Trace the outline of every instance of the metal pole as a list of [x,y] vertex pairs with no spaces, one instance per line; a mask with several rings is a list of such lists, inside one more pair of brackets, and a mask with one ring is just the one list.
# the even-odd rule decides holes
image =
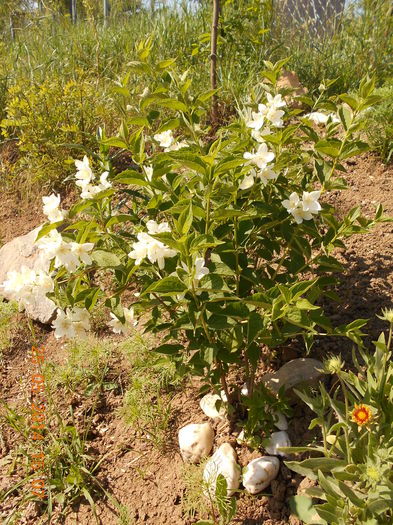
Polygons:
[[11,14],[9,18],[10,22],[10,27],[11,39],[14,40],[15,40],[15,30],[14,28],[12,15]]
[[71,0],[71,13],[72,23],[74,24],[76,23],[77,15],[77,11],[76,0]]
[[108,0],[103,0],[103,10],[104,22],[106,23],[108,15],[109,15],[109,9]]

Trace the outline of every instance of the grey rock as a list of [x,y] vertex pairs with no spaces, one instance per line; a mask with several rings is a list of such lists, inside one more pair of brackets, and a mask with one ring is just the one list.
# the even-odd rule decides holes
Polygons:
[[310,358],[298,358],[290,361],[281,367],[277,372],[266,374],[262,379],[264,384],[275,392],[278,392],[280,388],[284,385],[286,394],[290,394],[294,387],[299,388],[315,383],[322,377],[322,372],[320,371],[323,367],[323,364],[318,360]]
[[[35,240],[41,226],[24,235],[17,237],[0,248],[0,283],[3,283],[7,278],[7,273],[11,271],[20,271],[23,265],[30,269],[48,271],[50,263],[49,259],[43,257],[35,244]],[[44,295],[36,292],[32,299],[32,303],[26,307],[26,314],[31,318],[45,324],[49,324],[54,317],[57,306]],[[0,289],[1,295],[8,300],[12,299],[4,291]]]

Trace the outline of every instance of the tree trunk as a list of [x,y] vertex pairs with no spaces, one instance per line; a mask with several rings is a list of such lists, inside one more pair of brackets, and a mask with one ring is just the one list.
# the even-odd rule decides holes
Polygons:
[[[213,0],[213,17],[212,21],[211,42],[211,75],[211,89],[216,89],[217,85],[217,44],[218,28],[220,5],[220,0]],[[218,117],[217,96],[215,94],[212,98],[212,104],[211,108],[212,114],[212,122],[214,123],[217,121]]]

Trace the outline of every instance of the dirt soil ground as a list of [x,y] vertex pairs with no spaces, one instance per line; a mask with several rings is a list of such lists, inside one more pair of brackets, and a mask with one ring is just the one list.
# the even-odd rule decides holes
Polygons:
[[[177,444],[177,429],[188,423],[206,420],[200,410],[197,397],[197,384],[191,383],[175,395],[166,450],[164,454],[153,448],[147,439],[140,439],[132,428],[127,427],[115,411],[122,405],[122,390],[127,387],[127,370],[123,369],[118,357],[114,357],[110,373],[123,385],[120,389],[104,393],[90,434],[92,450],[98,457],[109,452],[100,469],[99,480],[130,512],[130,523],[153,525],[187,525],[195,522],[181,512],[185,489],[182,473],[183,466]],[[359,317],[371,319],[368,326],[371,340],[375,340],[384,326],[376,316],[383,307],[392,307],[393,297],[393,223],[384,223],[375,228],[371,234],[355,236],[348,240],[346,250],[341,250],[340,256],[346,269],[337,290],[342,303],[325,303],[325,308],[335,324],[349,322]],[[327,199],[343,214],[360,203],[363,214],[372,216],[378,203],[383,203],[386,215],[393,216],[393,167],[383,165],[374,155],[366,154],[356,162],[348,163],[347,181],[350,187],[348,191],[332,192]],[[295,494],[302,479],[282,465],[279,476],[264,494],[253,497],[242,494],[239,498],[239,511],[234,522],[244,525],[299,525],[299,521],[291,515],[287,501],[289,496]],[[6,402],[19,407],[27,405],[31,367],[28,357],[31,343],[26,324],[21,316],[21,327],[13,335],[13,342],[0,363],[1,396]],[[0,201],[0,238],[4,243],[17,235],[24,234],[42,222],[41,201],[28,202],[3,194]],[[15,433],[3,428],[0,437],[0,490],[10,486],[23,474],[17,469],[9,476],[9,464],[4,460],[14,448],[17,441]],[[293,419],[290,423],[289,433],[294,445],[303,444],[311,437],[307,428],[311,416],[303,406],[296,405]],[[67,359],[64,348],[46,327],[36,326],[39,341],[47,348],[48,358],[59,364]],[[66,525],[89,525],[95,522],[90,507],[86,501],[81,501],[64,520]],[[227,425],[215,424],[216,446],[228,438],[237,448],[240,463],[243,467],[256,454],[246,448],[237,446],[234,435],[228,435]],[[104,525],[123,523],[111,503],[104,497],[96,503],[100,522]],[[324,340],[315,345],[311,357],[322,358],[329,352],[346,352],[348,346],[341,342]],[[274,369],[298,355],[299,347],[293,344],[279,352],[270,365]],[[40,509],[38,504],[29,503],[27,511],[19,523],[29,525],[37,523]],[[13,493],[0,507],[0,516],[5,517],[20,497]],[[80,414],[85,408],[83,400],[72,400]]]

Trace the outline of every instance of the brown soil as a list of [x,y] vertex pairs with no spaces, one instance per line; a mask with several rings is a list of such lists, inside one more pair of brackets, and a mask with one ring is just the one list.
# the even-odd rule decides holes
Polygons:
[[[107,454],[98,472],[98,478],[104,487],[129,509],[130,523],[153,525],[187,525],[195,522],[181,512],[185,489],[182,472],[183,466],[177,446],[177,430],[186,423],[206,420],[198,407],[198,382],[190,382],[174,395],[166,451],[154,449],[146,435],[138,436],[133,428],[127,427],[116,411],[122,405],[123,395],[128,383],[128,369],[122,356],[115,352],[111,358],[108,374],[110,379],[116,381],[120,388],[100,394],[97,412],[89,436],[90,453],[97,458]],[[325,309],[337,325],[362,317],[371,319],[368,328],[371,339],[375,339],[383,326],[375,316],[382,308],[392,306],[393,262],[393,224],[386,223],[377,226],[371,234],[356,236],[347,241],[347,250],[342,250],[340,256],[346,269],[337,291],[342,300],[339,304],[326,302]],[[378,202],[383,203],[387,215],[393,215],[393,167],[383,165],[373,155],[365,155],[355,163],[348,164],[347,180],[350,186],[348,191],[330,193],[328,200],[343,214],[360,203],[364,215],[372,216]],[[254,497],[239,495],[239,511],[234,522],[245,525],[299,525],[299,521],[289,514],[288,497],[296,493],[302,478],[282,466],[278,479],[274,481],[265,494]],[[6,402],[28,413],[29,383],[32,368],[28,356],[31,346],[31,339],[26,322],[21,314],[16,325],[12,346],[3,354],[0,366],[1,395]],[[42,222],[41,204],[39,200],[27,204],[13,195],[3,195],[0,202],[0,234],[3,242],[28,231]],[[12,452],[20,441],[15,431],[4,425],[0,430],[0,490],[9,487],[24,475],[21,465],[10,470]],[[311,437],[307,429],[311,414],[302,406],[296,405],[289,432],[294,445],[303,444]],[[57,364],[67,361],[67,351],[54,337],[48,328],[36,325],[37,337],[47,350],[47,358]],[[69,404],[73,405],[77,421],[81,420],[93,401],[80,394],[69,400],[63,391],[59,391],[57,402],[66,415]],[[235,434],[229,435],[228,425],[215,423],[216,445],[229,439],[236,447],[242,467],[256,455],[247,448],[236,445]],[[120,520],[118,511],[104,495],[96,503],[100,524],[115,525],[128,522]],[[79,501],[69,513],[64,523],[86,525],[95,523],[88,501]],[[343,351],[342,342],[323,340],[314,345],[313,354],[320,357],[331,351]],[[40,506],[30,501],[18,523],[32,525],[39,522]],[[278,354],[271,364],[276,367],[297,355],[300,347],[295,343]],[[0,506],[0,516],[5,518],[22,496],[15,491]],[[62,523],[55,518],[51,523]]]

